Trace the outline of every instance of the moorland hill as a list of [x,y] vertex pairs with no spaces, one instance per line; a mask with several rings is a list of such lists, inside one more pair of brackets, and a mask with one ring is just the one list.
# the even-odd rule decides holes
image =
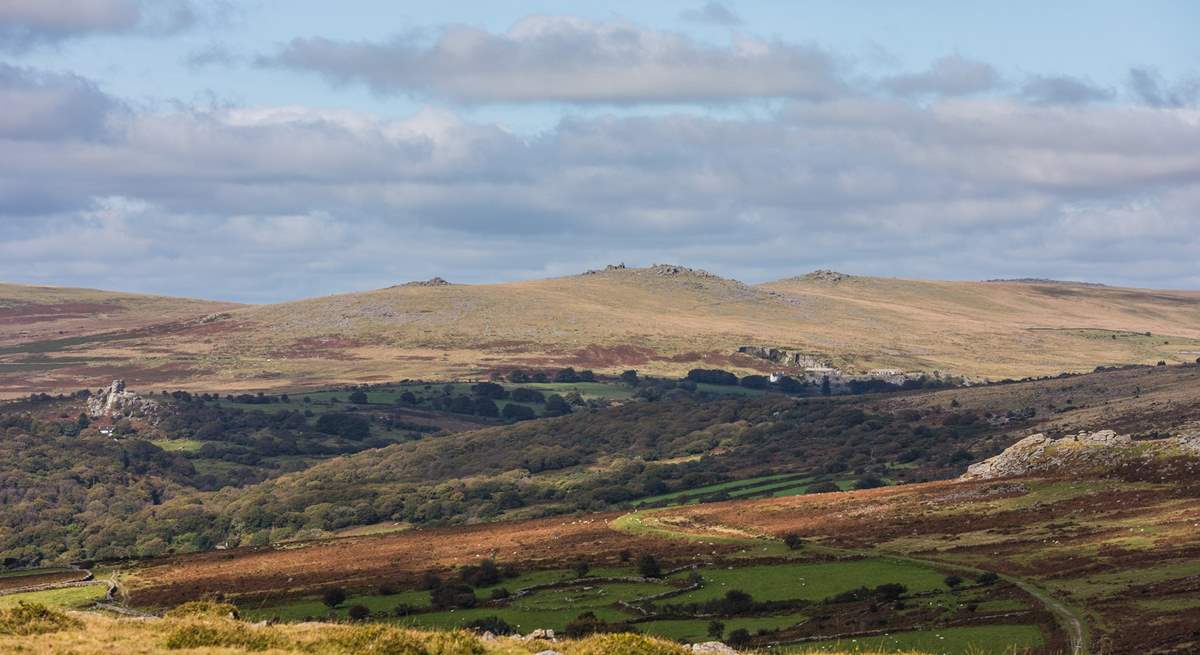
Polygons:
[[[187,388],[262,389],[407,378],[464,379],[517,368],[544,369],[571,366],[610,374],[633,368],[649,374],[678,375],[694,367],[724,368],[745,373],[827,367],[852,375],[880,371],[943,373],[975,379],[1021,378],[1119,364],[1194,361],[1200,354],[1200,292],[1135,289],[1037,280],[977,282],[926,281],[854,276],[826,271],[753,286],[680,265],[657,265],[644,268],[613,267],[574,276],[493,284],[453,284],[441,280],[275,304],[243,307],[164,299],[126,298],[117,294],[4,286],[0,293],[9,314],[0,335],[7,345],[0,353],[0,387],[11,393],[96,386],[121,376],[133,383]],[[47,322],[46,316],[73,316]]]

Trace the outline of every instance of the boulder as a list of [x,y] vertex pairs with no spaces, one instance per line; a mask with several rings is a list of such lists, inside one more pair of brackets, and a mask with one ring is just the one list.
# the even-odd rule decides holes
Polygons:
[[696,643],[691,646],[692,652],[699,655],[738,655],[737,651],[721,642],[715,641]]
[[1039,433],[1025,438],[1014,444],[1001,453],[986,460],[968,466],[967,472],[961,477],[964,479],[990,479],[1015,476],[1028,473],[1033,463],[1044,453],[1046,448],[1052,441],[1046,435]]
[[1081,433],[1075,436],[1075,440],[1082,444],[1089,446],[1104,447],[1114,446],[1128,444],[1132,441],[1130,435],[1118,435],[1114,430],[1101,430],[1093,433]]
[[524,637],[527,640],[537,640],[537,639],[549,641],[556,641],[555,632],[553,629],[543,629],[539,628],[532,631]]
[[1200,454],[1200,431],[1196,431],[1178,437],[1177,440],[1178,445],[1187,450]]
[[1094,432],[1084,432],[1060,439],[1051,439],[1040,433],[1022,439],[994,457],[970,465],[961,480],[981,480],[1020,476],[1065,467],[1089,468],[1110,465],[1125,452],[1124,448],[1132,443],[1130,435],[1121,435],[1112,430],[1102,430]]

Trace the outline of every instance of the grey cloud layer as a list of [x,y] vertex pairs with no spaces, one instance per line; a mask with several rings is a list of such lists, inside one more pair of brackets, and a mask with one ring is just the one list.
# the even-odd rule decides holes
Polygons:
[[1196,109],[1029,103],[995,97],[922,102],[864,96],[791,103],[765,118],[719,119],[688,114],[648,117],[571,119],[536,137],[526,138],[431,109],[401,120],[300,108],[145,111],[104,95],[82,78],[7,67],[0,69],[0,151],[0,279],[102,286],[262,300],[368,287],[437,274],[466,282],[563,273],[611,261],[638,263],[676,259],[754,280],[788,275],[821,265],[865,273],[959,278],[1032,275],[1098,279],[1155,286],[1200,287],[1195,258],[1200,246],[1200,117]]
[[171,34],[194,25],[207,10],[225,11],[224,3],[211,0],[202,8],[191,0],[4,0],[0,5],[0,51],[21,52],[40,46],[57,44],[66,40],[90,35],[138,32],[148,34]]
[[322,38],[296,38],[274,55],[260,58],[259,64],[318,73],[336,84],[362,82],[378,93],[435,96],[466,102],[645,102],[720,101],[758,97],[825,98],[843,90],[835,59],[818,48],[742,37],[727,48],[703,44],[683,34],[645,29],[623,22],[600,22],[568,17],[529,17],[519,22],[504,34],[495,34],[469,26],[451,26],[430,38],[412,33],[382,43],[339,41]]
[[881,85],[892,92],[902,96],[936,95],[941,96],[966,96],[993,90],[1000,83],[1000,75],[991,65],[955,56],[950,56],[936,60],[927,71],[892,76],[882,80]]

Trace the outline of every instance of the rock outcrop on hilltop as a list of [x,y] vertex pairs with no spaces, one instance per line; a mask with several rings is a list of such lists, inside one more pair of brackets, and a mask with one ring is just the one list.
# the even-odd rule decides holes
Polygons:
[[440,277],[436,276],[427,280],[412,281],[390,287],[392,288],[409,287],[429,287],[450,286],[451,283]]
[[126,389],[124,380],[114,380],[111,386],[88,398],[87,405],[89,415],[94,418],[108,417],[113,418],[136,417],[154,417],[158,414],[160,406],[156,401],[148,400],[137,394]]
[[1118,462],[1132,443],[1130,435],[1120,435],[1111,430],[1102,430],[1094,432],[1084,432],[1057,440],[1040,433],[1024,438],[997,455],[981,462],[970,465],[961,480],[983,480],[1026,475],[1074,466],[1092,468],[1098,465],[1112,465]]

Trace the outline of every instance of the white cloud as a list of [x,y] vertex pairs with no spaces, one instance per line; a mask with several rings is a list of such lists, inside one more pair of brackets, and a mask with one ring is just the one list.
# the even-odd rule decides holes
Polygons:
[[27,109],[0,138],[0,279],[60,283],[263,300],[378,286],[437,275],[460,281],[482,281],[576,270],[623,259],[631,264],[675,260],[753,279],[781,277],[819,266],[847,267],[851,272],[957,278],[1064,276],[1155,286],[1183,286],[1195,279],[1195,253],[1200,249],[1200,113],[1196,109],[1098,104],[1044,104],[1004,98],[930,99],[922,103],[863,95],[785,104],[775,113],[721,119],[685,114],[632,117],[575,117],[529,139],[434,108],[397,120],[364,113],[289,106],[147,111],[103,95],[84,79],[9,68],[0,78],[0,97],[21,99],[23,92],[68,99],[72,118],[35,122]]

